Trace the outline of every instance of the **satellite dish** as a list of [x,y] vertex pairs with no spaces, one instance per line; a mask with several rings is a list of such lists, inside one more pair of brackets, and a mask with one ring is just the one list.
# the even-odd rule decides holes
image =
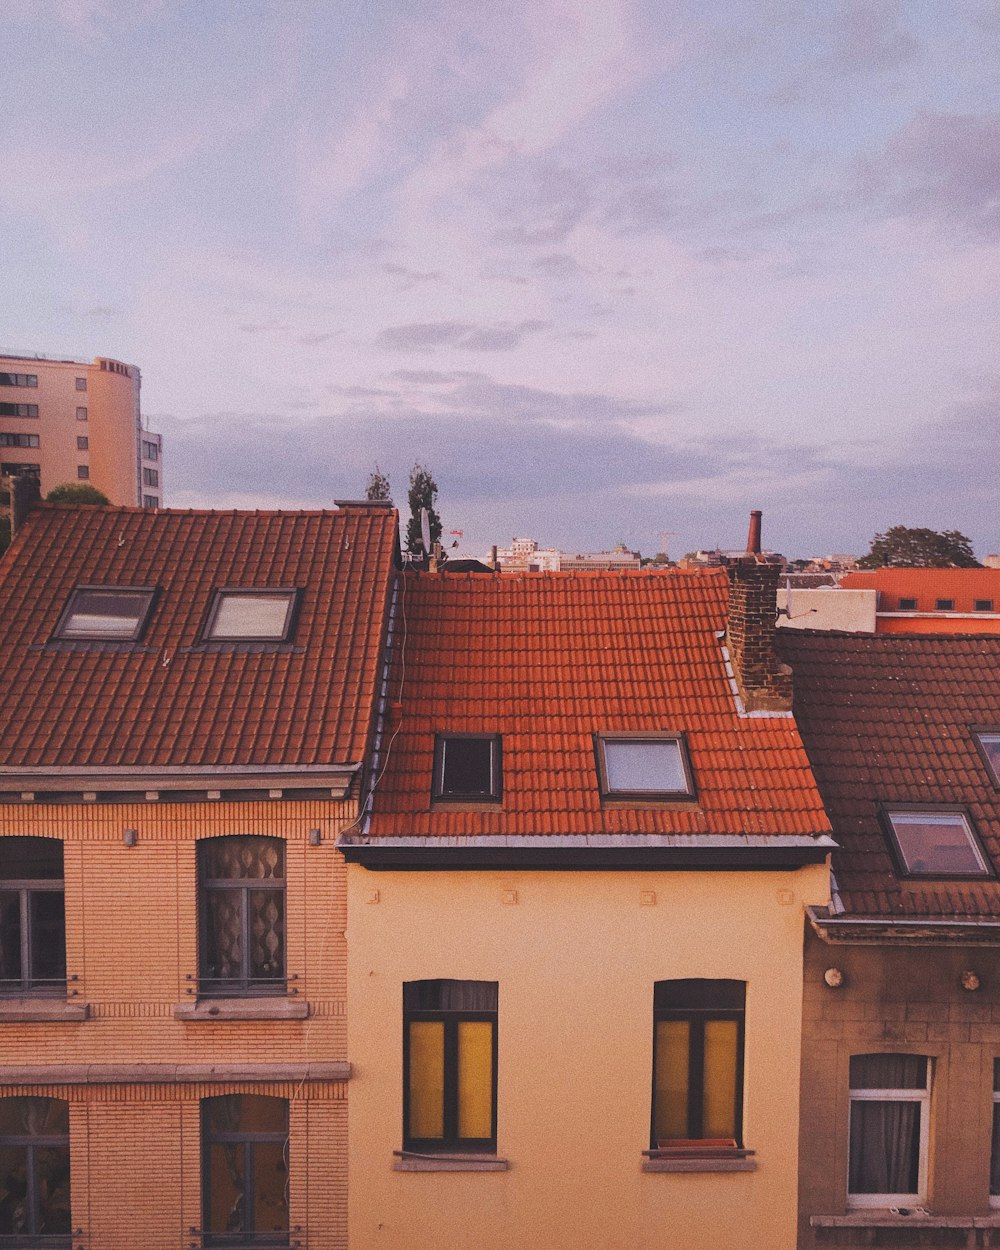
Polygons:
[[421,524],[421,536],[425,553],[429,556],[431,553],[431,541],[429,512],[427,508],[421,508],[420,518]]

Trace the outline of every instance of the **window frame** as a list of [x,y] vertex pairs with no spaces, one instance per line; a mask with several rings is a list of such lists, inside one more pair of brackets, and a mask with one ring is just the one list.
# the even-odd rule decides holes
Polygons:
[[22,403],[4,401],[0,403],[0,416],[5,417],[39,419],[39,405],[35,403]]
[[16,373],[5,371],[0,371],[0,386],[12,388],[37,388],[38,384],[38,376],[34,374],[28,374]]
[[[976,828],[968,808],[960,804],[926,804],[882,801],[878,806],[878,816],[885,833],[897,877],[909,880],[996,880],[996,873]],[[971,872],[915,871],[910,868],[892,821],[893,813],[904,815],[922,815],[931,816],[954,815],[961,817],[969,837],[971,847],[983,866],[983,872]]]
[[[244,1094],[204,1096],[200,1101],[202,1216],[202,1246],[207,1247],[230,1247],[234,1250],[243,1250],[247,1247],[287,1247],[290,1243],[291,1225],[289,1200],[289,1228],[284,1232],[261,1232],[251,1229],[229,1231],[210,1229],[211,1199],[211,1146],[216,1145],[243,1146],[244,1213],[253,1212],[256,1175],[253,1165],[255,1146],[281,1144],[284,1150],[290,1139],[290,1100],[279,1096],[254,1094],[250,1096],[269,1098],[284,1104],[286,1126],[284,1131],[254,1131],[250,1130],[214,1131],[210,1128],[210,1104],[213,1098],[232,1096],[243,1098]],[[290,1162],[286,1153],[286,1188],[290,1177]]]
[[[21,975],[16,984],[0,981],[0,999],[15,997],[65,997],[67,983],[66,962],[65,871],[65,855],[64,844],[60,839],[35,835],[11,835],[18,838],[58,847],[62,855],[62,873],[61,877],[20,878],[0,876],[0,894],[18,894],[18,899]],[[62,923],[63,937],[62,976],[54,978],[36,978],[33,969],[35,944],[32,898],[39,894],[58,894],[63,900]]]
[[973,599],[973,612],[994,613],[994,599],[991,598]]
[[1000,1185],[994,1193],[992,1176],[996,1168],[997,1156],[1000,1152],[1000,1058],[993,1058],[993,1078],[991,1128],[991,1151],[990,1155],[991,1171],[989,1202],[990,1207],[994,1209],[1000,1208]]
[[[696,801],[697,793],[684,733],[680,731],[655,730],[651,731],[621,731],[601,730],[594,735],[594,747],[600,794],[603,800],[619,803]],[[632,790],[612,789],[609,780],[606,752],[608,743],[657,742],[676,742],[686,787],[681,790]]]
[[[926,1066],[926,1085],[918,1089],[874,1088],[851,1088],[848,1074],[848,1136],[846,1193],[848,1209],[879,1208],[926,1202],[928,1191],[931,1089],[933,1081],[933,1057],[908,1051],[866,1051],[853,1054],[848,1058],[889,1055],[900,1055],[924,1059]],[[919,1102],[921,1106],[918,1145],[918,1177],[916,1193],[855,1193],[850,1190],[850,1144],[854,1101],[863,1102]]]
[[40,448],[40,436],[36,434],[10,431],[1,431],[0,436],[0,446],[5,447],[28,448]]
[[1000,767],[994,765],[989,756],[982,740],[983,737],[994,738],[1000,743],[1000,728],[994,727],[972,727],[971,731],[976,748],[982,760],[994,789],[1000,790]]
[[[35,1230],[39,1222],[39,1183],[36,1153],[39,1149],[64,1149],[67,1172],[72,1180],[72,1163],[70,1155],[70,1134],[68,1127],[66,1133],[13,1134],[0,1136],[0,1147],[25,1150],[25,1178],[26,1182],[25,1207],[30,1231],[9,1235],[0,1235],[0,1245],[12,1247],[37,1247],[41,1250],[70,1250],[73,1242],[73,1226],[72,1211],[70,1207],[70,1231],[66,1233],[40,1233]],[[43,1095],[19,1095],[7,1095],[20,1101],[40,1101],[65,1104],[67,1123],[69,1119],[69,1100]]]
[[[712,1142],[716,1140],[691,1132],[693,1128],[703,1129],[704,1075],[704,1023],[708,1020],[734,1020],[737,1024],[737,1059],[734,1102],[734,1136],[736,1150],[744,1150],[743,1115],[745,1075],[745,1049],[746,981],[729,978],[669,978],[654,983],[650,1125],[650,1149],[654,1151],[669,1150],[669,1146],[660,1146],[659,1141],[698,1142]],[[688,1078],[687,1137],[680,1139],[658,1139],[656,1135],[657,1043],[658,1023],[675,1020],[686,1021],[689,1025]],[[744,1007],[657,1007],[657,987],[695,982],[711,985],[738,986],[742,988]]]
[[898,599],[897,610],[902,611],[916,611],[918,607],[918,601],[916,597],[908,596],[903,596]]
[[[502,735],[498,733],[460,732],[439,732],[435,734],[432,782],[432,798],[435,803],[484,804],[495,806],[503,802],[503,785]],[[491,789],[489,793],[447,791],[443,789],[447,742],[454,740],[475,740],[488,742],[490,746]]]
[[[301,588],[284,586],[276,587],[248,587],[224,586],[214,588],[206,617],[199,636],[200,643],[250,643],[278,645],[291,641],[297,625],[302,595]],[[270,598],[289,597],[282,635],[237,635],[214,636],[212,632],[221,606],[226,596],[234,596]]]
[[[73,587],[52,634],[52,639],[60,641],[87,641],[138,642],[143,638],[159,596],[159,586],[118,586],[81,584]],[[147,595],[146,609],[137,620],[133,632],[129,635],[95,631],[66,634],[65,630],[74,613],[74,603],[78,595],[96,592]]]
[[935,599],[935,611],[942,612],[949,612],[955,610],[955,603],[954,598],[945,597]]
[[[490,1011],[438,1008],[407,1008],[405,998],[407,985],[441,978],[424,978],[420,981],[403,983],[403,1151],[427,1154],[497,1154],[498,1090],[498,1010]],[[458,1025],[464,1022],[487,1022],[492,1024],[491,1133],[490,1138],[459,1138],[458,1133]],[[442,1138],[416,1138],[410,1135],[410,1024],[416,1022],[439,1022],[444,1025],[443,1092]]]

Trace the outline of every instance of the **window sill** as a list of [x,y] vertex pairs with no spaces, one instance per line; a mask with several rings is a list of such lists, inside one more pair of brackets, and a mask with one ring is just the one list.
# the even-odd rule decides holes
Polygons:
[[455,1153],[425,1154],[413,1152],[394,1152],[393,1170],[404,1172],[496,1172],[509,1170],[509,1160],[490,1154],[473,1154]]
[[885,1208],[874,1208],[866,1211],[857,1210],[844,1215],[815,1215],[810,1217],[810,1225],[815,1228],[898,1228],[907,1227],[952,1229],[1000,1228],[1000,1211],[985,1215],[938,1215],[922,1212],[906,1216],[894,1213]]
[[752,1172],[757,1170],[757,1164],[753,1156],[755,1152],[743,1149],[721,1150],[707,1150],[700,1152],[696,1149],[674,1150],[645,1151],[641,1169],[646,1172]]
[[174,1009],[175,1019],[192,1022],[205,1022],[239,1020],[248,1021],[275,1020],[304,1020],[310,1013],[309,1002],[281,997],[262,997],[258,998],[211,998],[177,1004]]
[[76,1023],[87,1019],[89,1015],[89,1005],[85,1003],[69,1002],[59,998],[44,998],[21,997],[5,999],[0,997],[0,1023]]

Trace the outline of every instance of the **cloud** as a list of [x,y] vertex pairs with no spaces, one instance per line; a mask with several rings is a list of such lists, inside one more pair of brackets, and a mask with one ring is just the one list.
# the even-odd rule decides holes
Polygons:
[[417,323],[388,327],[380,332],[375,339],[375,346],[385,350],[413,350],[450,346],[469,351],[509,351],[519,346],[525,337],[547,328],[548,322],[530,319],[515,323],[502,323],[480,326],[459,322]]

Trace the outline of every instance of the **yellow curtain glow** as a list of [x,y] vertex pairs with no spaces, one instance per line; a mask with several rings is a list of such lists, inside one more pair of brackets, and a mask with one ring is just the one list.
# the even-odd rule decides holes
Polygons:
[[459,1021],[458,1026],[458,1136],[463,1139],[490,1138],[492,1134],[492,1110],[493,1024],[487,1021]]
[[409,1135],[418,1139],[439,1139],[444,1137],[444,1023],[440,1021],[412,1021],[409,1026]]

